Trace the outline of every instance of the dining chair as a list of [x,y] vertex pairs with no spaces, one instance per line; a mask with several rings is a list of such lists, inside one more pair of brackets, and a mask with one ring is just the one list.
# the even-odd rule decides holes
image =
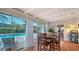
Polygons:
[[60,41],[56,35],[56,38],[54,40],[54,51],[60,51],[61,50],[60,45]]
[[40,34],[38,38],[38,50],[41,51],[45,51],[50,50],[48,48],[49,44],[46,39],[47,35],[46,33],[42,33],[44,34]]

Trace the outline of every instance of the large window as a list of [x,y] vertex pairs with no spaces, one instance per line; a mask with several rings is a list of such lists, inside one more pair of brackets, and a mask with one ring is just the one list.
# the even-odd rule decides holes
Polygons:
[[0,34],[4,34],[15,33],[25,33],[26,23],[26,21],[24,19],[17,17],[4,14],[0,14]]
[[45,32],[48,32],[49,27],[46,23],[45,26]]
[[39,33],[44,33],[44,28],[45,30],[44,25],[44,23],[38,22],[33,22],[33,29],[34,33],[33,33],[35,41],[37,40],[38,34]]
[[26,21],[23,19],[15,17],[13,17],[13,26],[14,24],[13,31],[15,33],[25,33],[26,27]]
[[11,19],[12,21],[12,17],[4,14],[0,14],[0,34],[1,34],[11,33],[12,24],[10,23],[12,23]]
[[[14,50],[17,50],[24,47],[25,41],[25,35],[26,27],[26,23],[25,19],[14,16],[9,15],[1,13],[0,14],[0,43],[3,42],[3,46],[2,44],[3,47],[1,48],[1,45],[0,48],[3,49],[7,50],[5,49],[13,47],[16,49]],[[11,43],[12,42],[16,42],[17,44],[16,45]],[[8,44],[9,42],[9,46]],[[6,46],[5,47],[5,45],[6,45]]]
[[42,24],[37,22],[33,22],[33,29],[34,33],[37,33],[42,32]]

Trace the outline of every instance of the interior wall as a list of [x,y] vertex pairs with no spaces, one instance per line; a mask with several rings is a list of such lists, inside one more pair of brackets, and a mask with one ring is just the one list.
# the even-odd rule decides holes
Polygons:
[[33,45],[33,22],[30,20],[27,21],[26,30],[26,41],[25,48],[32,47]]

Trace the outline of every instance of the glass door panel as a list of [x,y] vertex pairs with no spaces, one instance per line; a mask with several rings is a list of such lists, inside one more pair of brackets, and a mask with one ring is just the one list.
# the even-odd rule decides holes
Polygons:
[[25,36],[26,28],[26,21],[24,19],[16,17],[13,17],[13,24],[14,22],[13,32],[15,36],[16,46],[16,50],[20,50],[20,49],[24,48],[25,40],[26,34]]
[[26,21],[24,19],[16,17],[9,15],[1,13],[0,14],[0,50],[17,50],[25,46],[24,45],[23,42],[24,44],[25,40],[24,42],[25,38],[26,24]]

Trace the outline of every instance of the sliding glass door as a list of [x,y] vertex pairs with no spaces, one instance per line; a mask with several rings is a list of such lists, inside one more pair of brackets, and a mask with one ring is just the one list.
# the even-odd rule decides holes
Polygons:
[[[8,34],[11,34],[12,26],[11,21],[12,23],[11,19],[12,21],[12,16],[10,16],[3,14],[0,13],[0,50],[6,50],[12,47],[10,45],[12,44],[8,44],[11,42],[11,39],[15,39]],[[10,36],[10,37],[9,38],[9,36]],[[6,45],[6,43],[7,43],[7,44]]]
[[13,30],[12,30],[15,36],[16,46],[16,50],[20,50],[20,49],[24,48],[25,40],[26,34],[25,36],[26,28],[26,21],[24,19],[16,17],[13,17]]
[[24,19],[14,16],[1,13],[0,14],[0,44],[1,42],[0,46],[0,50],[14,50],[12,49],[17,50],[24,47],[23,42],[24,44],[25,36],[26,27],[26,23],[25,19]]

